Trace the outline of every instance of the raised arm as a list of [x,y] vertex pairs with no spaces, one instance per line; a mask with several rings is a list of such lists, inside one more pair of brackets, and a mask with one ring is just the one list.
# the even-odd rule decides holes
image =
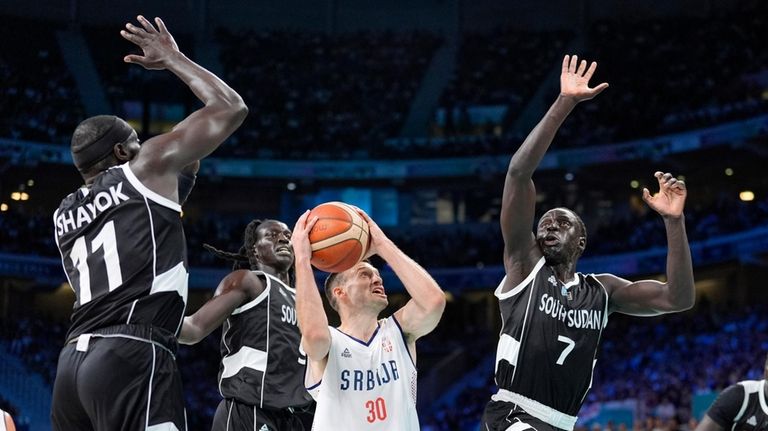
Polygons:
[[131,166],[138,178],[154,191],[166,197],[178,199],[176,177],[184,167],[210,154],[240,126],[247,114],[247,109],[241,97],[225,83],[213,74],[188,58],[180,52],[176,43],[160,18],[155,18],[156,27],[142,16],[137,16],[140,27],[129,23],[121,33],[123,37],[141,48],[144,55],[127,55],[124,60],[129,63],[135,63],[151,70],[168,69],[187,85],[204,105],[177,125],[169,132],[147,140]]
[[184,318],[178,341],[182,344],[196,344],[217,328],[230,316],[233,311],[248,301],[256,298],[264,289],[264,284],[258,276],[247,270],[238,270],[229,274],[219,283],[214,296],[192,315]]
[[[312,253],[308,235],[317,220],[317,216],[308,221],[309,211],[306,211],[298,220],[293,230],[291,240],[294,250],[295,259],[296,295],[296,310],[299,326],[302,336],[301,344],[312,364],[320,364],[323,369],[330,348],[331,338],[326,315],[310,263]],[[318,373],[322,376],[322,370],[316,369]]]
[[429,275],[427,271],[403,252],[387,237],[376,223],[365,213],[365,212],[358,210],[368,223],[371,243],[370,254],[377,254],[386,261],[404,285],[411,298],[402,308],[394,313],[408,341],[410,349],[415,350],[415,340],[431,332],[437,325],[445,308],[446,302],[445,295],[435,280]]
[[608,290],[610,297],[610,310],[633,315],[653,315],[686,310],[694,306],[695,294],[691,254],[686,234],[683,210],[687,192],[684,182],[676,179],[669,173],[656,172],[654,175],[658,180],[660,192],[652,196],[646,187],[643,191],[643,198],[649,206],[660,214],[663,218],[666,230],[668,248],[666,268],[666,282],[651,280],[631,282],[609,274],[599,275],[600,279]]
[[563,60],[561,74],[561,93],[542,119],[530,133],[511,159],[505,181],[500,218],[501,229],[505,244],[504,261],[508,279],[508,285],[515,285],[524,278],[541,255],[536,245],[532,230],[535,208],[536,191],[532,179],[533,174],[543,158],[560,126],[577,103],[593,98],[609,86],[605,82],[593,88],[589,88],[589,81],[598,66],[594,61],[588,68],[585,59],[579,64],[577,55],[572,57],[566,55]]

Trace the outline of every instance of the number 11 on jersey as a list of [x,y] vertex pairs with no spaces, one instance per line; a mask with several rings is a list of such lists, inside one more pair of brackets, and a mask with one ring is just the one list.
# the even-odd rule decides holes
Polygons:
[[[123,283],[118,252],[115,232],[114,221],[109,221],[96,236],[91,243],[90,254],[96,252],[99,248],[103,248],[104,259],[108,279],[109,291],[111,291],[118,287]],[[74,266],[77,268],[79,276],[79,284],[78,289],[80,306],[92,300],[92,293],[90,284],[90,273],[87,260],[89,253],[84,235],[76,239],[70,252],[70,257]]]

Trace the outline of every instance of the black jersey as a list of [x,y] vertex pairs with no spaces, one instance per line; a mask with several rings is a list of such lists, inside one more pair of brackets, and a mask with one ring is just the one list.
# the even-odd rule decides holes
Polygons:
[[219,387],[221,395],[225,398],[261,408],[276,409],[303,406],[312,401],[303,384],[306,356],[300,349],[301,336],[297,324],[295,308],[295,290],[269,274],[258,271],[256,273],[265,280],[265,290],[261,295],[235,310],[223,325],[221,348],[222,359],[219,375]]
[[766,379],[757,381],[743,381],[726,388],[709,408],[707,414],[710,418],[724,429],[739,430],[768,430],[768,404],[766,400]]
[[504,280],[496,290],[502,317],[502,328],[497,349],[495,377],[498,388],[521,395],[567,415],[576,416],[587,392],[591,386],[601,333],[607,322],[608,295],[601,283],[592,275],[576,274],[574,279],[564,285],[558,280],[553,269],[546,265],[543,256],[524,281],[506,293],[501,292]]
[[146,324],[162,328],[175,334],[179,330],[186,304],[188,275],[186,259],[186,244],[180,216],[180,205],[150,190],[139,181],[127,163],[112,168],[99,175],[89,187],[83,187],[66,197],[54,214],[55,236],[66,275],[76,295],[68,339],[100,328],[121,324]]

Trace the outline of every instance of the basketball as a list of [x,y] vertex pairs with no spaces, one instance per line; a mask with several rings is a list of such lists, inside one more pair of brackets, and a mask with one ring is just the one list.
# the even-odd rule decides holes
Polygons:
[[319,205],[310,211],[308,220],[317,215],[318,219],[309,234],[309,239],[312,246],[312,253],[311,264],[323,271],[336,273],[347,270],[363,259],[369,247],[369,228],[367,223],[363,218],[353,207],[341,202],[328,202]]

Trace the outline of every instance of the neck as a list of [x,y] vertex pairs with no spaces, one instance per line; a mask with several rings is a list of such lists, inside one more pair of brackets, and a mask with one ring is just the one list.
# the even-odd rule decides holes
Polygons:
[[364,341],[369,341],[371,337],[378,327],[376,315],[362,311],[358,312],[341,314],[341,324],[338,329],[347,334]]
[[575,269],[576,263],[574,262],[572,263],[564,263],[556,265],[552,267],[559,281],[563,283],[567,283],[573,280],[575,273]]
[[288,286],[290,286],[290,276],[289,271],[280,271],[273,267],[265,265],[257,264],[257,269],[263,272],[273,276],[277,278],[281,281]]

